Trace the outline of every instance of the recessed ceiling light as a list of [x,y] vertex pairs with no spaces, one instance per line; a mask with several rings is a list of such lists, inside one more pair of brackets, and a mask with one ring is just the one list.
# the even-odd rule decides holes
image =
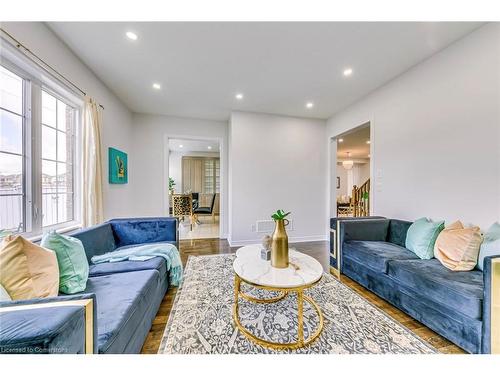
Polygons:
[[183,145],[181,144],[180,143],[179,148],[183,148]]
[[237,93],[235,96],[236,99],[238,100],[242,100],[244,97],[245,96],[241,93]]
[[306,104],[306,108],[310,109],[314,107],[314,103],[312,102],[307,102]]
[[212,149],[212,146],[210,146],[206,147],[210,150]]
[[370,144],[371,142],[372,141],[368,140],[367,139],[366,144]]
[[161,85],[158,83],[153,83],[152,87],[157,90],[160,90],[161,89]]
[[339,138],[338,141],[340,143],[342,143],[344,141],[343,138]]
[[127,33],[126,31],[126,36],[130,39],[135,41],[136,40],[138,39],[137,33],[136,35],[134,32],[128,31]]
[[343,71],[343,75],[346,76],[351,76],[353,72],[353,69],[351,68],[347,68]]

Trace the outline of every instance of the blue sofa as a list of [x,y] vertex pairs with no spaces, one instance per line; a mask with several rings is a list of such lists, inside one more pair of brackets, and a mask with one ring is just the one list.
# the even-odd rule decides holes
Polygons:
[[489,257],[485,259],[484,272],[477,269],[466,272],[454,272],[444,267],[437,259],[425,260],[420,259],[412,252],[405,248],[406,233],[412,222],[382,218],[367,220],[339,220],[337,224],[340,238],[339,245],[341,273],[354,280],[465,350],[472,353],[492,353],[491,321],[493,264],[498,275],[500,262],[494,259],[499,257]]
[[175,244],[178,248],[178,223],[176,218],[134,218],[132,219],[117,219],[71,234],[82,241],[90,266],[89,276],[86,291],[73,295],[62,295],[52,298],[21,301],[5,302],[0,304],[0,353],[139,353],[141,349],[169,285],[165,259],[158,257],[145,261],[126,261],[94,265],[90,264],[90,257],[113,251],[128,245],[163,242]]

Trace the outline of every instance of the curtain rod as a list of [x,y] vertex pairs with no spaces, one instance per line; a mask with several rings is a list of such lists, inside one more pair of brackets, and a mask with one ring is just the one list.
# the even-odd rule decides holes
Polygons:
[[[21,50],[21,48],[35,58],[39,62],[31,60],[34,62],[49,74],[54,75],[54,72],[58,77],[55,78],[62,78],[66,82],[70,84],[73,88],[80,92],[83,96],[87,96],[86,92],[84,91],[70,80],[60,73],[57,70],[47,63],[28,48],[19,41],[13,36],[4,29],[0,27],[0,30],[5,34],[12,40],[15,42],[15,47]],[[99,105],[104,111],[104,106],[100,104]],[[50,71],[46,68],[47,66],[50,70]],[[39,64],[42,63],[43,65]]]

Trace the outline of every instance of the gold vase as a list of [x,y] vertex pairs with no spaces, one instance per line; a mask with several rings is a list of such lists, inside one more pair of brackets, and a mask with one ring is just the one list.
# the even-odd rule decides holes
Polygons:
[[288,220],[285,219],[281,220],[276,220],[276,224],[275,229],[272,236],[271,259],[271,265],[276,268],[287,268],[289,264],[288,249],[288,237],[286,232],[285,227],[288,223]]

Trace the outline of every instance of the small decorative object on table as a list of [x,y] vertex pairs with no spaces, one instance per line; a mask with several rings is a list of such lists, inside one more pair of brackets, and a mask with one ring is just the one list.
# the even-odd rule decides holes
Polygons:
[[265,235],[262,240],[261,259],[268,261],[271,259],[271,253],[272,239],[269,235]]
[[276,268],[287,268],[289,264],[288,249],[288,237],[285,228],[285,226],[289,224],[289,222],[286,218],[291,212],[286,213],[280,209],[275,213],[270,216],[274,219],[276,225],[272,237],[271,261],[271,265]]

